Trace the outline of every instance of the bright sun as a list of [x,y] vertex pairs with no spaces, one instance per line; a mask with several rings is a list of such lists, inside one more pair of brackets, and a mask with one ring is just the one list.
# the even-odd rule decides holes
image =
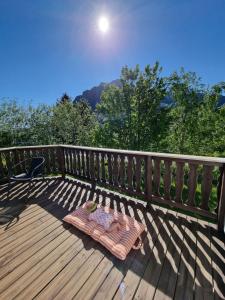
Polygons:
[[103,16],[99,18],[98,23],[98,27],[101,32],[106,33],[108,31],[109,27],[109,20],[105,17]]

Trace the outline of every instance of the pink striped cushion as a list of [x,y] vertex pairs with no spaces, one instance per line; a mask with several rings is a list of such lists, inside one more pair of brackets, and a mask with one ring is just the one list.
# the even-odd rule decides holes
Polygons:
[[120,259],[124,260],[138,238],[144,230],[145,226],[141,223],[130,217],[119,212],[113,210],[107,207],[104,207],[105,212],[107,212],[113,215],[115,219],[119,221],[121,225],[121,229],[118,231],[107,232],[102,225],[100,225],[93,221],[88,221],[89,212],[85,208],[86,204],[64,217],[64,221],[71,224],[92,237],[94,239],[99,242],[105,247],[114,255]]

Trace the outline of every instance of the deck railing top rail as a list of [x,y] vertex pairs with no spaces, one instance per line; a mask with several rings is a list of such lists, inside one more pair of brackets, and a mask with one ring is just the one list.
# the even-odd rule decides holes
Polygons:
[[197,163],[199,162],[217,165],[219,166],[225,164],[225,158],[219,157],[200,156],[190,155],[177,154],[171,153],[149,152],[143,151],[123,150],[121,149],[103,148],[80,146],[68,145],[56,144],[54,145],[49,145],[21,146],[5,148],[0,148],[0,152],[16,150],[16,149],[20,150],[33,149],[54,148],[56,147],[71,148],[81,150],[86,150],[98,152],[113,153],[128,155],[148,156],[157,157],[163,159],[169,159],[183,161],[191,162],[192,161]]

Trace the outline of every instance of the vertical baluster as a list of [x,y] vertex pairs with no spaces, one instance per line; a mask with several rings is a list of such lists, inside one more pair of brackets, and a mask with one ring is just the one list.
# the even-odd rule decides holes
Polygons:
[[25,158],[24,154],[24,150],[22,149],[20,150],[20,154],[22,165],[22,172],[24,172],[26,167],[25,162],[23,162]]
[[77,167],[78,165],[77,171],[77,173],[80,177],[81,175],[81,163],[80,154],[80,150],[77,150]]
[[184,162],[176,162],[176,190],[175,201],[178,202],[182,202],[182,195],[184,179]]
[[57,173],[58,171],[57,156],[57,152],[55,148],[51,148],[52,155],[51,160],[51,162],[53,166],[54,173]]
[[76,175],[77,173],[77,160],[76,151],[77,150],[73,149],[73,174]]
[[148,155],[145,159],[145,196],[146,200],[151,200],[152,198],[152,158],[149,156]]
[[45,160],[46,168],[46,173],[49,174],[51,173],[51,171],[49,159],[49,148],[46,148],[45,155],[46,162]]
[[71,150],[69,149],[67,149],[68,157],[68,171],[70,175],[71,173]]
[[75,148],[73,151],[74,165],[74,175],[77,175],[78,174],[77,169],[78,171],[78,162],[77,155],[77,151]]
[[202,209],[209,210],[209,208],[208,204],[211,192],[212,186],[212,176],[213,166],[209,166],[205,165],[203,167],[203,174],[201,190],[202,190],[202,201],[200,206]]
[[74,153],[73,149],[70,149],[70,162],[71,170],[71,174],[74,175]]
[[70,174],[73,174],[73,160],[72,153],[72,149],[69,149],[69,156],[70,160],[69,158],[70,168]]
[[189,165],[190,169],[188,177],[188,205],[193,206],[195,206],[195,196],[197,185],[197,170],[198,166],[199,165],[190,163]]
[[[46,150],[48,149],[44,148],[40,148],[38,156],[44,157],[45,160],[43,166],[43,173],[44,175],[47,174],[47,170],[46,157]],[[57,163],[57,165],[59,165],[58,160],[58,152],[57,154],[57,159],[56,157]]]
[[120,156],[120,163],[119,172],[119,176],[120,186],[123,188],[125,188],[125,157],[122,153]]
[[[17,149],[15,149],[14,156],[14,163],[17,164],[19,163],[19,154]],[[21,173],[21,167],[19,164],[16,168],[17,175],[19,173]]]
[[101,178],[103,183],[107,182],[106,181],[105,166],[105,154],[103,153],[101,153]]
[[109,184],[112,184],[113,183],[112,178],[112,160],[111,153],[108,153],[108,170]]
[[118,186],[118,154],[113,154],[114,161],[113,168],[113,182],[115,186]]
[[141,193],[141,158],[140,156],[136,156],[136,166],[135,171],[136,191],[137,193]]
[[3,161],[2,154],[0,151],[0,177],[3,177],[1,178],[5,177],[5,175],[4,172],[5,174],[4,170]]
[[9,174],[9,170],[11,167],[11,166],[10,151],[9,151],[5,152],[6,167],[7,171],[7,177]]
[[[67,150],[68,149],[64,148],[64,153],[65,167],[65,171],[67,174],[68,170],[67,155]],[[50,159],[51,169],[52,167],[52,159],[50,155]],[[51,150],[50,148],[50,152],[51,154]]]
[[82,174],[84,178],[85,176],[86,170],[85,163],[84,154],[84,150],[81,151],[82,166]]
[[163,180],[164,178],[164,190],[165,200],[171,200],[170,196],[171,184],[171,169],[172,161],[170,160],[166,160],[164,161],[165,167],[165,172]]
[[100,162],[99,157],[100,153],[98,152],[96,152],[96,178],[99,183],[100,179]]
[[86,163],[86,175],[89,180],[90,178],[90,152],[89,151],[85,151]]
[[51,163],[53,167],[53,172],[56,173],[56,163],[55,156],[56,158],[55,149],[53,148],[51,148]]
[[[62,177],[65,178],[65,173],[66,175],[65,168],[65,159],[64,150],[66,150],[62,147],[57,147],[58,161],[59,169],[59,173],[61,173]],[[48,153],[48,149],[46,149],[47,151],[47,155]]]
[[23,161],[24,159],[23,168],[24,171],[28,169],[28,164],[26,160],[29,158],[27,153],[27,149],[23,149],[22,151]]
[[133,157],[130,155],[128,155],[128,159],[127,172],[128,189],[129,191],[133,191],[133,184],[132,180],[133,176],[133,172],[132,168],[133,162]]
[[94,155],[93,151],[90,151],[90,170],[91,180],[94,181],[95,179],[95,172],[94,159]]
[[154,158],[154,167],[153,180],[155,193],[157,196],[160,195],[160,159],[156,158]]

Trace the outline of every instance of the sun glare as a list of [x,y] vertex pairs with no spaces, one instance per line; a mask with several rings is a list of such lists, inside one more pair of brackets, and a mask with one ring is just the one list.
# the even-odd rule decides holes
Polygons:
[[109,22],[107,18],[102,16],[102,17],[99,18],[98,23],[98,27],[101,32],[106,33],[108,31],[109,27]]

